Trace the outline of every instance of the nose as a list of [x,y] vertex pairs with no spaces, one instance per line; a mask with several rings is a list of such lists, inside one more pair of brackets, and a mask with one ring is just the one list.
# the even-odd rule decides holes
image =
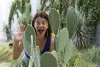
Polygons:
[[41,23],[40,22],[39,27],[43,27],[43,24]]

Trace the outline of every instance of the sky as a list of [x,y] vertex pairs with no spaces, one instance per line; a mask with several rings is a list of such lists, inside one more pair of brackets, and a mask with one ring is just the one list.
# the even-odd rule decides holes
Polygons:
[[3,32],[2,33],[3,29],[3,21],[5,25],[6,24],[8,23],[8,17],[10,9],[9,10],[10,6],[11,8],[12,0],[0,0],[0,41],[2,39],[6,39],[6,38]]
[[[12,6],[12,1],[15,1],[13,0],[0,0],[0,40],[6,40],[6,37],[3,31],[3,23],[6,24],[8,24],[8,18],[10,10],[11,4]],[[33,17],[36,12],[36,10],[40,8],[40,5],[39,4],[40,0],[31,0],[32,8],[32,12],[31,13]],[[14,30],[14,26],[16,29],[17,25],[16,27],[17,22],[16,24],[17,21],[16,18],[14,22],[16,23],[12,24],[12,30]]]

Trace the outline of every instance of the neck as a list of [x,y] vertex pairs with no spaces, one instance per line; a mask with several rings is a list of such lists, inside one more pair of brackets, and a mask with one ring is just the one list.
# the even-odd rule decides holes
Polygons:
[[39,40],[41,40],[45,39],[45,36],[36,35],[38,36],[36,38]]

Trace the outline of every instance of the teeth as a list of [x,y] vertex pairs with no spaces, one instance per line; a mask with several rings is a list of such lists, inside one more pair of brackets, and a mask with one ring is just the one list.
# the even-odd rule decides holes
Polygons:
[[45,30],[38,30],[38,32],[43,32]]

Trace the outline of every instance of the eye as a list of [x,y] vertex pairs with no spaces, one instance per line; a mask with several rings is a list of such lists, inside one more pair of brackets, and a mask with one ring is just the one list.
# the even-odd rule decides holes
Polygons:
[[34,21],[38,24],[40,24],[40,22],[38,21]]
[[43,21],[42,24],[44,25],[48,24],[47,21]]

